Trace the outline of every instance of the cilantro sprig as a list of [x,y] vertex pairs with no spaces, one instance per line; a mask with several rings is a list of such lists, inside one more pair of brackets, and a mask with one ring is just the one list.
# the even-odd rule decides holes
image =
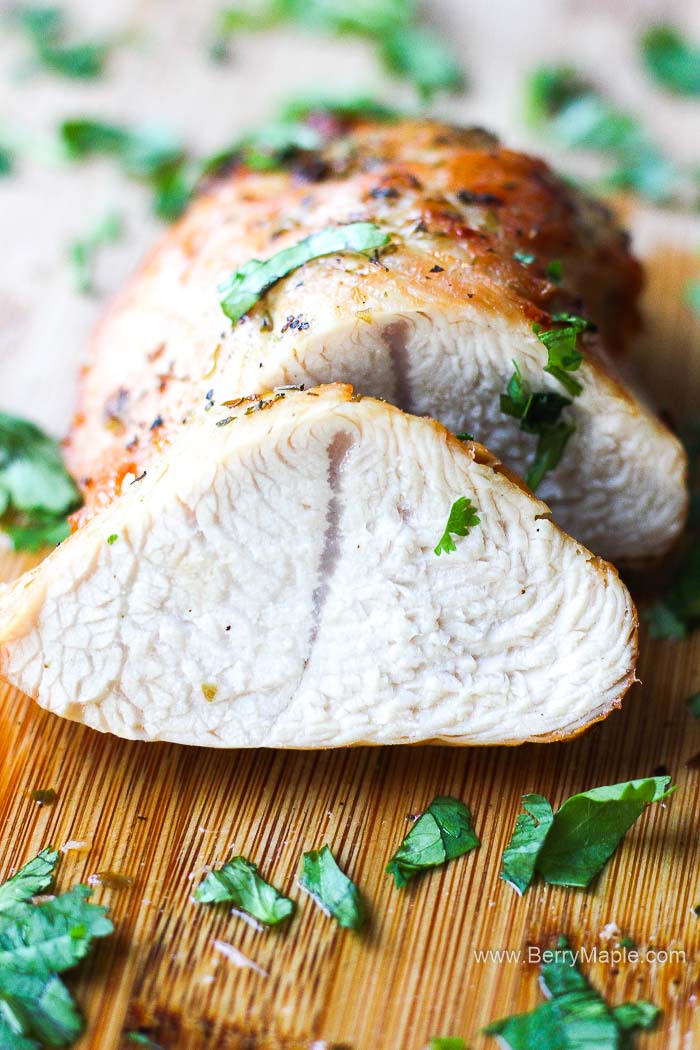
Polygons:
[[58,445],[33,423],[4,413],[0,413],[0,526],[11,538],[15,550],[36,550],[43,546],[58,543],[68,535],[69,531],[66,515],[80,504],[80,498],[77,488],[64,467]]
[[526,484],[535,492],[545,474],[556,467],[575,428],[573,424],[560,418],[563,409],[572,404],[571,400],[555,392],[532,392],[523,378],[519,365],[514,361],[514,373],[509,381],[506,393],[501,395],[500,402],[501,411],[519,420],[521,429],[525,432],[539,436],[534,459],[525,477]]
[[290,917],[294,909],[294,902],[282,894],[260,876],[256,865],[241,856],[236,856],[216,870],[210,872],[195,890],[194,897],[198,903],[216,903],[229,902],[266,925],[276,925]]
[[592,789],[572,796],[554,814],[548,800],[541,795],[526,795],[523,799],[524,813],[517,818],[515,830],[502,858],[501,876],[522,894],[528,887],[537,871],[548,884],[585,887],[597,876],[618,846],[626,832],[649,804],[666,799],[676,788],[670,786],[670,777],[651,777]]
[[363,926],[366,919],[366,913],[360,893],[353,881],[340,869],[329,846],[325,845],[321,850],[308,852],[303,855],[302,866],[299,882],[325,912],[336,920],[340,926],[357,930]]
[[77,965],[90,951],[94,940],[113,933],[113,925],[106,915],[107,908],[88,903],[92,890],[83,884],[38,903],[32,903],[31,898],[51,887],[59,855],[57,851],[45,849],[0,887],[0,1045],[8,1050],[38,1050],[41,1046],[62,1047],[70,1045],[83,1031],[83,1020],[72,997],[59,975]]
[[578,967],[574,953],[569,948],[566,938],[560,938],[557,949],[546,952],[540,970],[540,981],[548,1000],[529,1013],[516,1015],[496,1021],[483,1030],[486,1035],[497,1037],[502,1045],[513,1050],[559,1050],[576,1047],[582,1050],[617,1050],[631,1046],[630,1035],[636,1028],[649,1029],[655,1025],[660,1012],[655,1005],[645,1000],[623,1004],[611,1008],[589,983]]
[[464,803],[452,797],[437,797],[419,817],[386,867],[386,872],[393,876],[396,887],[401,888],[418,873],[443,864],[464,854],[481,844],[475,832],[470,811]]
[[246,314],[275,283],[310,261],[328,255],[347,252],[366,252],[385,246],[390,238],[374,224],[367,222],[356,222],[344,225],[326,228],[310,235],[297,243],[276,253],[265,261],[253,259],[236,271],[219,286],[222,311],[235,323]]
[[456,551],[456,546],[453,536],[465,537],[470,532],[471,528],[479,524],[481,520],[478,516],[477,510],[468,497],[460,497],[452,505],[443,534],[434,549],[434,553],[439,556],[443,553],[447,554]]

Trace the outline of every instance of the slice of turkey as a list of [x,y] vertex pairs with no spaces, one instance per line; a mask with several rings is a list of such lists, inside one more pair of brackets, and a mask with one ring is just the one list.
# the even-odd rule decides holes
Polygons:
[[[187,425],[141,479],[125,478],[122,494],[56,549],[41,565],[4,590],[0,604],[0,659],[3,676],[53,712],[124,737],[225,747],[272,746],[303,748],[438,740],[458,744],[493,744],[558,738],[575,733],[616,706],[634,678],[637,614],[617,573],[550,522],[547,507],[521,487],[481,445],[460,442],[435,422],[410,416],[374,399],[355,399],[349,387],[332,386],[205,413]],[[469,497],[481,519],[450,553],[434,554],[455,500]]]
[[[500,398],[517,363],[532,390],[566,393],[557,380],[544,372],[548,353],[533,331],[533,323],[548,327],[558,311],[584,312],[600,329],[578,337],[586,361],[575,375],[584,389],[562,415],[576,427],[558,465],[538,488],[558,523],[602,556],[630,564],[664,553],[678,536],[685,518],[684,453],[678,441],[618,376],[620,353],[633,326],[640,275],[621,231],[605,208],[569,187],[538,159],[506,150],[482,132],[456,129],[427,120],[355,127],[319,155],[312,182],[301,172],[233,172],[220,178],[158,244],[100,324],[83,380],[79,412],[69,445],[69,464],[83,486],[88,511],[110,497],[115,479],[127,468],[140,475],[161,439],[208,402],[288,384],[350,383],[363,394],[386,398],[406,411],[433,416],[454,432],[470,432],[524,478],[536,452],[537,438],[500,410]],[[265,259],[325,227],[359,220],[374,221],[392,241],[375,259],[347,253],[314,260],[281,280],[234,326],[221,311],[218,283],[252,258]],[[560,263],[562,284],[549,281],[547,265]]]

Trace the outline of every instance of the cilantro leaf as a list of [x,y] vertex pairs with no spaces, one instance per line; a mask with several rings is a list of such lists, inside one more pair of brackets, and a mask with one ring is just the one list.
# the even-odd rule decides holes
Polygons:
[[46,848],[16,872],[13,876],[0,886],[0,916],[18,903],[23,902],[49,888],[52,883],[56,866],[59,858],[59,852]]
[[400,115],[399,111],[369,96],[359,95],[332,96],[320,95],[311,95],[289,100],[283,107],[279,118],[284,122],[304,122],[313,116],[331,116],[341,121],[346,120],[362,119],[378,121],[389,121],[398,119]]
[[32,46],[37,62],[46,69],[67,77],[86,79],[94,79],[102,75],[111,45],[106,42],[88,41],[76,44],[68,44],[65,39],[67,27],[61,8],[48,6],[20,5],[12,11],[11,19],[25,34]]
[[680,561],[670,585],[662,599],[651,606],[645,615],[650,623],[650,633],[653,638],[667,638],[675,640],[682,640],[686,638],[691,628],[700,618],[700,538],[696,535],[685,555]]
[[235,323],[249,311],[275,283],[313,259],[341,252],[364,252],[384,246],[389,242],[389,237],[374,224],[366,222],[356,222],[345,225],[326,228],[310,235],[296,244],[282,250],[264,261],[253,259],[236,271],[220,286],[222,311]]
[[696,718],[700,718],[700,692],[697,692],[688,698],[687,702],[686,702],[689,713]]
[[565,147],[591,150],[610,156],[614,169],[603,179],[603,186],[633,190],[657,203],[665,203],[690,197],[694,202],[697,198],[697,187],[694,175],[679,168],[662,153],[649,138],[636,118],[612,105],[587,81],[569,67],[540,67],[528,77],[526,92],[526,118],[532,127],[546,132],[554,140]]
[[69,533],[65,516],[79,505],[80,497],[77,488],[63,466],[58,445],[33,423],[0,412],[0,524],[12,539],[15,550],[34,550],[51,543],[59,542]]
[[65,120],[59,127],[59,138],[67,158],[76,161],[97,155],[112,156],[126,175],[147,182],[153,190],[153,210],[159,217],[171,220],[179,216],[189,200],[199,173],[190,171],[187,155],[182,145],[167,129],[157,126],[128,127],[87,118]]
[[555,424],[547,424],[542,426],[539,433],[539,438],[533,462],[525,476],[525,482],[532,491],[536,491],[546,473],[551,471],[557,466],[570,439],[575,432],[575,424],[562,420]]
[[417,26],[404,26],[387,35],[381,49],[380,56],[387,69],[401,78],[413,83],[424,101],[430,101],[434,95],[442,91],[455,92],[464,87],[465,79],[462,69],[449,49],[436,34]]
[[668,25],[656,25],[651,27],[642,35],[641,46],[642,58],[648,71],[656,81],[673,92],[684,95],[700,95],[700,47],[689,44],[675,27]]
[[562,409],[572,404],[571,400],[555,392],[530,392],[517,363],[513,362],[515,370],[508,384],[507,391],[500,398],[501,411],[520,420],[520,426],[525,432],[538,435],[538,442],[533,462],[528,471],[525,479],[528,486],[535,491],[545,474],[557,466],[569,440],[575,431],[575,424],[559,419]]
[[590,327],[589,322],[575,315],[553,315],[552,320],[562,326],[546,329],[536,322],[532,324],[532,331],[546,348],[548,353],[548,359],[544,370],[558,380],[572,396],[576,397],[582,392],[583,386],[568,373],[579,369],[584,356],[577,347],[577,338],[579,333]]
[[1,143],[0,144],[0,177],[9,175],[13,172],[14,166],[14,157],[12,152],[9,147]]
[[341,927],[358,929],[365,923],[366,915],[362,899],[356,886],[337,865],[329,846],[325,845],[320,851],[310,851],[303,855],[302,868],[299,883],[313,898],[326,913],[335,918]]
[[216,871],[209,872],[194,892],[195,900],[200,903],[211,903],[230,902],[266,925],[275,925],[290,917],[294,909],[293,901],[282,895],[259,875],[255,864],[237,855]]
[[429,1041],[426,1050],[468,1050],[465,1041],[460,1037],[432,1037]]
[[534,254],[522,251],[513,251],[513,258],[525,266],[529,266],[535,261],[536,257]]
[[117,242],[123,233],[121,217],[117,213],[111,212],[104,216],[96,226],[82,239],[72,242],[69,247],[69,259],[72,267],[75,286],[78,291],[84,294],[94,291],[93,273],[95,257],[100,247],[106,244]]
[[477,514],[477,510],[472,504],[470,499],[466,497],[460,497],[453,504],[443,534],[434,550],[435,555],[439,556],[443,553],[451,553],[457,549],[452,535],[463,537],[467,535],[473,527],[480,523],[480,519]]
[[71,996],[57,974],[75,966],[89,951],[95,938],[106,936],[113,932],[112,923],[106,917],[106,908],[87,903],[92,890],[81,885],[41,903],[31,903],[29,898],[50,887],[58,858],[58,852],[45,849],[0,887],[0,1045],[11,1050],[33,1050],[42,1046],[62,1047],[72,1043],[83,1031],[82,1019]]
[[655,1022],[660,1011],[648,1001],[624,1004],[611,1009],[580,971],[566,941],[563,937],[556,951],[550,951],[550,957],[540,966],[540,981],[549,1000],[529,1013],[516,1015],[496,1021],[483,1029],[484,1034],[498,1038],[502,1045],[513,1050],[565,1050],[621,1050],[629,1045],[628,1036],[636,1028],[650,1028]]
[[417,820],[386,867],[386,873],[393,875],[396,887],[401,888],[415,875],[421,871],[437,866],[462,855],[480,844],[474,830],[470,810],[461,801],[450,797],[437,797]]
[[554,815],[547,799],[537,795],[528,795],[523,798],[525,813],[518,816],[514,832],[502,858],[501,877],[521,893],[528,887],[536,870],[550,884],[585,887],[598,874],[617,847],[626,832],[650,803],[663,800],[675,790],[668,777],[654,777],[596,788],[570,797]]
[[653,777],[591,789],[570,797],[557,811],[537,857],[536,868],[549,884],[585,887],[598,875],[621,841],[625,833],[642,813],[647,805],[664,799],[676,789],[670,786],[670,777]]
[[538,856],[553,822],[553,812],[550,803],[542,796],[535,794],[523,795],[522,804],[525,813],[518,815],[514,832],[503,854],[500,877],[511,884],[521,894],[527,889],[534,875]]

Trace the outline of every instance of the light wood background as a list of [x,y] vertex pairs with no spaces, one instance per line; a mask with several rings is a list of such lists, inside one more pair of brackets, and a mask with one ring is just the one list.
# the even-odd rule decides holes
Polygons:
[[[588,975],[612,1003],[647,995],[665,1010],[657,1033],[639,1039],[639,1046],[683,1050],[700,1044],[700,922],[690,910],[700,899],[698,832],[700,770],[690,760],[700,752],[700,726],[685,713],[684,699],[700,687],[700,633],[684,644],[642,642],[641,679],[620,711],[574,743],[510,749],[404,748],[313,753],[229,752],[124,742],[63,722],[8,688],[0,691],[0,877],[49,844],[84,843],[62,858],[59,886],[107,870],[131,877],[131,888],[95,890],[95,900],[109,904],[117,929],[71,982],[89,1022],[80,1050],[118,1050],[125,1030],[143,1025],[166,1050],[290,1050],[347,1046],[355,1050],[420,1050],[432,1034],[461,1034],[474,1049],[489,1045],[477,1032],[483,1023],[541,1002],[535,967],[523,961],[479,963],[475,951],[549,945],[564,931],[576,947],[610,946],[611,922],[646,953],[639,965],[587,966]],[[23,48],[6,34],[0,43],[0,125],[31,136],[31,155],[21,162],[18,177],[0,183],[0,406],[34,417],[60,435],[70,417],[77,364],[102,303],[72,292],[64,246],[115,205],[125,211],[128,237],[100,259],[97,282],[105,295],[117,288],[155,232],[142,188],[125,182],[104,163],[69,169],[52,159],[47,137],[62,116],[90,114],[169,123],[200,150],[220,146],[245,125],[268,116],[278,99],[305,90],[351,87],[406,97],[378,73],[370,50],[358,41],[329,42],[284,32],[244,39],[228,67],[211,67],[204,52],[213,3],[146,0],[99,5],[71,3],[80,30],[130,27],[133,41],[118,52],[107,80],[85,87],[39,74],[17,78]],[[528,139],[518,118],[517,92],[523,72],[542,58],[569,59],[594,73],[621,102],[638,110],[659,140],[680,159],[692,160],[698,139],[698,104],[664,97],[641,76],[634,54],[635,28],[655,16],[676,16],[700,36],[700,8],[684,3],[630,3],[433,0],[434,19],[457,43],[473,82],[470,94],[439,107],[447,116],[489,124],[515,144],[545,147]],[[554,804],[587,787],[650,774],[664,767],[681,787],[666,805],[650,808],[589,892],[534,886],[522,900],[498,878],[500,858],[525,791],[544,792]],[[698,219],[628,204],[621,205],[650,274],[645,299],[647,330],[638,347],[638,368],[661,406],[680,422],[700,410],[700,326],[682,302],[682,286],[697,271]],[[461,796],[472,808],[482,848],[398,892],[382,869],[415,815],[438,793]],[[208,868],[242,852],[298,903],[297,916],[285,930],[258,932],[237,916],[191,903],[192,888]],[[337,929],[295,886],[301,853],[326,842],[361,887],[372,921],[362,937]],[[217,940],[233,946],[266,973],[240,968],[213,947]],[[0,577],[11,578],[30,562],[7,554],[0,561]],[[55,806],[38,806],[28,794],[32,789],[52,787],[59,793]],[[685,961],[652,961],[647,950],[685,952]],[[575,168],[576,160],[551,154],[558,163]]]

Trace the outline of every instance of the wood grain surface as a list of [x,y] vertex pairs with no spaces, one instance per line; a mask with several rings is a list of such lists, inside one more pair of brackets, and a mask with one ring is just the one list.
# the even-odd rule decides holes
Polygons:
[[[109,906],[116,928],[69,982],[88,1020],[80,1050],[128,1050],[123,1033],[139,1028],[166,1050],[421,1050],[431,1035],[463,1035],[472,1049],[494,1045],[478,1033],[482,1024],[542,1001],[528,946],[551,947],[562,932],[589,951],[616,943],[613,923],[643,954],[639,964],[585,964],[585,972],[612,1004],[646,995],[665,1011],[656,1033],[639,1037],[639,1048],[685,1050],[700,1045],[700,921],[691,911],[700,898],[698,835],[700,724],[689,717],[683,701],[700,687],[700,632],[684,643],[650,642],[643,633],[639,677],[622,709],[573,743],[479,750],[424,747],[308,753],[232,752],[124,742],[49,716],[16,691],[0,687],[0,878],[48,844],[84,843],[63,855],[58,887],[109,870],[132,878],[128,889],[96,888],[94,899]],[[270,116],[276,99],[324,86],[386,88],[364,44],[295,41],[294,84],[285,34],[247,40],[231,70],[212,68],[192,54],[203,47],[214,2],[134,0],[102,5],[80,0],[68,5],[78,17],[152,34],[117,56],[110,81],[84,88],[43,77],[3,87],[3,108],[15,123],[39,133],[67,114],[106,113],[126,120],[168,118],[202,150],[216,148],[242,126]],[[2,239],[14,262],[0,274],[0,357],[3,407],[30,415],[59,432],[69,418],[77,359],[99,306],[72,295],[65,265],[65,245],[118,199],[126,206],[128,238],[97,271],[100,288],[115,290],[151,236],[141,187],[128,186],[104,164],[74,173],[29,159],[3,190]],[[444,111],[451,117],[483,121],[523,145],[516,95],[525,70],[544,58],[573,59],[610,86],[623,103],[641,108],[655,136],[687,160],[697,147],[697,108],[659,96],[633,67],[634,24],[661,9],[652,3],[610,5],[554,0],[525,5],[516,0],[484,5],[435,0],[441,28],[461,44],[472,81],[472,92]],[[664,770],[680,787],[667,803],[647,810],[589,891],[535,885],[522,899],[498,878],[500,859],[525,791],[543,792],[555,805],[575,791]],[[648,269],[645,333],[637,350],[639,372],[661,408],[679,423],[700,410],[700,326],[681,300],[684,283],[697,272],[698,219],[627,205],[624,215]],[[455,794],[471,805],[481,848],[397,891],[383,867],[419,812],[438,794]],[[227,910],[194,905],[192,888],[209,867],[241,852],[298,905],[287,928],[260,932]],[[295,885],[302,852],[328,842],[365,897],[372,920],[362,936],[336,928]],[[31,563],[28,558],[1,555],[0,578],[9,579]],[[668,0],[662,13],[700,20],[698,5]],[[258,968],[240,968],[214,944],[232,945]],[[37,805],[30,791],[55,788],[55,805]],[[523,955],[480,962],[477,952],[504,949]],[[3,42],[0,59],[7,70],[10,58]]]

